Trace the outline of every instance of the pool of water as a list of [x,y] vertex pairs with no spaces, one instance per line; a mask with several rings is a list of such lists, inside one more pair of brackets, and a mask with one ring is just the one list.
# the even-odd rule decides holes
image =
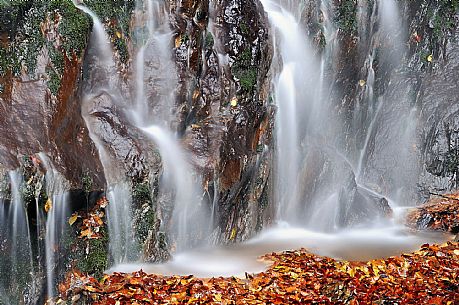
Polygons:
[[285,223],[266,230],[254,238],[246,242],[229,246],[218,246],[202,248],[175,254],[171,261],[161,264],[122,264],[114,267],[107,272],[133,272],[141,269],[145,272],[166,275],[192,275],[205,278],[209,277],[230,276],[244,277],[246,273],[257,273],[266,270],[267,264],[258,258],[262,255],[268,253],[302,248],[306,248],[313,253],[338,259],[360,261],[383,258],[417,250],[423,243],[441,243],[451,238],[450,235],[438,233],[426,233],[412,232],[404,226],[393,223],[384,223],[371,228],[357,228],[344,230],[334,233],[315,232],[307,229],[291,227]]

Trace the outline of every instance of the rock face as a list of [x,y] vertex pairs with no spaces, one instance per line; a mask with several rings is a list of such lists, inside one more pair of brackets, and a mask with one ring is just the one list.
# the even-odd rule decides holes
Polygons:
[[359,165],[361,171],[357,175],[371,185],[378,185],[381,191],[402,202],[422,201],[429,197],[429,191],[442,192],[456,188],[457,156],[457,85],[457,64],[458,50],[455,42],[457,38],[458,4],[448,2],[428,3],[424,1],[393,1],[401,14],[407,18],[393,21],[399,23],[396,29],[388,27],[388,33],[384,33],[383,7],[384,1],[334,1],[334,10],[337,29],[337,49],[334,60],[326,72],[332,82],[331,94],[338,118],[344,121],[343,134],[335,141],[345,154],[350,157],[351,162]]
[[350,164],[332,149],[327,149],[323,147],[310,147],[301,172],[300,185],[303,187],[301,197],[307,204],[297,207],[289,217],[295,219],[300,224],[305,223],[316,229],[333,232],[345,228],[368,223],[376,219],[390,216],[392,212],[386,199],[370,190],[357,185],[355,175]]
[[[50,5],[50,12],[45,12],[40,3],[24,2],[2,5],[1,12],[5,20],[11,20],[12,24],[1,29],[2,66],[0,70],[0,96],[1,112],[0,132],[2,139],[0,146],[0,164],[9,169],[17,168],[22,157],[41,152],[48,154],[56,167],[71,183],[74,188],[82,188],[81,179],[85,173],[91,173],[95,187],[103,187],[104,180],[94,147],[89,137],[80,113],[81,105],[78,96],[79,87],[81,83],[83,58],[78,39],[85,43],[88,32],[87,22],[79,24],[82,31],[73,37],[73,49],[67,49],[65,34],[69,28],[79,22],[81,17],[69,2],[60,9],[69,9],[63,14],[58,11],[52,15],[54,5]],[[73,13],[77,14],[72,20],[68,15]],[[22,60],[15,57],[22,55]]]
[[[182,42],[176,49],[177,62],[180,73],[180,91],[179,100],[182,117],[180,124],[184,137],[184,141],[193,155],[195,164],[204,175],[204,186],[211,199],[217,198],[219,233],[221,240],[235,239],[243,240],[252,235],[255,229],[261,227],[264,210],[268,202],[269,182],[272,165],[272,148],[267,147],[271,142],[273,118],[273,109],[268,103],[270,80],[267,74],[271,63],[272,51],[267,19],[259,1],[201,1],[186,3],[176,9],[178,37],[191,33],[191,39]],[[187,49],[191,53],[188,60],[183,54]]]
[[456,85],[459,80],[457,72],[459,68],[459,47],[453,41],[459,38],[459,31],[456,29],[451,35],[451,40],[445,43],[444,54],[440,57],[438,62],[430,74],[426,76],[421,88],[423,109],[422,114],[423,123],[422,128],[423,143],[422,152],[425,166],[423,174],[421,177],[421,182],[424,189],[439,192],[447,191],[458,187],[459,178],[458,171],[459,167],[458,160],[459,118],[458,97],[459,89]]
[[81,104],[77,94],[78,88],[81,78],[81,57],[64,58],[64,71],[59,92],[56,96],[51,93],[49,87],[49,80],[45,71],[50,63],[49,55],[46,49],[42,49],[37,60],[36,73],[33,77],[29,77],[24,71],[19,77],[12,77],[8,72],[3,83],[5,90],[0,94],[1,110],[0,135],[2,139],[0,146],[0,161],[3,166],[9,169],[17,168],[22,155],[28,156],[40,152],[44,152],[50,156],[55,164],[76,189],[81,187],[81,178],[85,172],[90,172],[97,186],[102,187],[104,183],[104,179],[94,146],[88,136],[87,130],[80,114]]
[[[132,32],[138,31],[139,24],[130,27],[129,19],[134,20],[133,1],[125,1],[120,4],[101,7],[95,2],[84,2],[100,16],[114,45],[115,72],[109,74],[97,68],[96,46],[90,44],[91,19],[66,0],[59,6],[25,2],[5,8],[1,13],[6,16],[4,20],[17,18],[17,23],[7,25],[1,33],[2,63],[0,74],[0,107],[2,114],[0,120],[0,164],[3,169],[15,169],[25,162],[21,159],[43,152],[49,156],[53,165],[68,181],[71,189],[99,190],[105,188],[107,169],[100,160],[101,153],[109,156],[110,163],[116,164],[117,172],[124,172],[132,183],[134,203],[139,210],[135,218],[140,219],[145,208],[159,200],[157,187],[161,176],[161,160],[152,143],[134,126],[126,115],[129,105],[126,100],[132,99],[132,76],[135,71],[134,59],[136,39]],[[247,239],[269,221],[272,214],[268,208],[273,154],[271,144],[274,110],[268,101],[271,80],[268,74],[273,51],[267,19],[259,1],[213,1],[198,1],[170,2],[168,7],[173,35],[170,43],[176,67],[168,67],[177,71],[178,87],[175,92],[176,108],[173,126],[177,131],[185,148],[191,153],[193,165],[203,177],[204,201],[214,209],[216,228],[213,234],[215,241],[226,242]],[[144,240],[148,246],[146,260],[154,260],[157,255],[152,247],[161,237],[147,232],[150,238]],[[7,60],[17,49],[27,47],[37,58]],[[150,104],[158,103],[157,88],[147,86],[145,94],[151,99]],[[116,77],[118,94],[112,94],[103,90],[104,82],[113,82]],[[24,37],[30,38],[30,45],[23,46]],[[151,230],[155,231],[158,226],[153,219]],[[139,188],[141,193],[140,200],[136,199]],[[101,146],[105,147],[105,152],[97,151]],[[147,191],[141,189],[148,184]]]

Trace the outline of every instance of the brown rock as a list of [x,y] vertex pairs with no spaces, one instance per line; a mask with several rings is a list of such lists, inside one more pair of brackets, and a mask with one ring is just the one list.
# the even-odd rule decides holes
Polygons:
[[447,232],[455,234],[459,232],[459,193],[452,193],[454,194],[440,195],[431,199],[425,204],[412,210],[407,216],[407,225],[413,229],[422,230],[429,230]]

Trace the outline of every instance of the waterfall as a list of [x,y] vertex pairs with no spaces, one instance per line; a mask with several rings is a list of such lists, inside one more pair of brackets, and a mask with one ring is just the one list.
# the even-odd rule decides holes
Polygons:
[[91,89],[91,94],[86,94],[83,98],[82,111],[82,115],[88,129],[90,137],[95,144],[97,148],[107,182],[107,196],[110,200],[110,204],[107,207],[107,217],[110,255],[115,264],[135,260],[138,256],[136,243],[133,230],[130,187],[128,185],[124,174],[117,164],[111,157],[105,145],[96,132],[97,129],[95,120],[92,116],[93,108],[97,102],[97,97],[102,94],[109,96],[112,100],[117,101],[122,100],[119,85],[120,81],[117,75],[116,67],[113,57],[113,53],[110,42],[103,25],[95,13],[85,6],[79,5],[75,6],[91,16],[94,26],[91,41],[95,53],[92,72],[97,79]]
[[[392,99],[377,87],[381,77],[379,68],[393,70],[403,56],[399,32],[403,31],[396,1],[385,2],[358,0],[356,29],[352,35],[341,28],[335,20],[339,5],[336,1],[260,0],[271,24],[275,53],[271,68],[273,97],[276,105],[275,134],[275,181],[276,225],[263,231],[259,236],[236,245],[205,247],[190,249],[189,241],[193,234],[199,235],[206,231],[198,228],[192,232],[194,226],[203,225],[207,216],[198,206],[200,189],[193,189],[192,169],[172,127],[171,116],[158,116],[139,113],[142,107],[134,107],[134,114],[141,118],[140,128],[156,144],[164,163],[159,192],[172,194],[173,209],[171,218],[162,223],[161,230],[169,229],[177,244],[177,251],[172,260],[163,264],[141,265],[143,271],[168,275],[181,274],[192,274],[204,277],[240,275],[246,271],[261,272],[266,266],[255,265],[256,258],[265,253],[302,247],[319,254],[347,260],[364,260],[396,254],[416,249],[427,237],[410,233],[399,222],[400,213],[393,193],[382,188],[378,189],[366,174],[374,170],[371,160],[375,145],[384,145],[384,140],[389,141],[388,150],[380,149],[402,157],[403,162],[412,162],[411,151],[407,145],[400,146],[399,136],[406,142],[414,135],[416,112],[415,107],[398,118],[394,109],[405,103],[405,99]],[[343,77],[335,72],[343,69],[341,43],[347,48],[345,39],[351,39],[361,54],[355,54],[361,66],[361,73],[355,83],[356,99],[349,102],[353,111],[348,118],[343,100],[337,99],[342,92],[336,92],[335,83]],[[215,3],[210,3],[207,29],[214,39],[214,50],[221,66],[228,64],[228,56],[224,51]],[[146,88],[148,63],[146,55],[151,47],[146,42],[138,51],[136,87],[139,91]],[[311,32],[309,20],[325,41],[318,46]],[[116,266],[115,271],[131,272],[139,269],[139,265]],[[346,138],[348,125],[355,128],[357,140]],[[214,219],[218,198],[214,197],[209,218]],[[161,102],[174,109],[173,99],[163,98]],[[137,99],[136,106],[151,99],[145,94],[143,99]],[[386,40],[393,48],[381,51]],[[382,129],[383,124],[391,126],[392,122],[397,123],[389,129]],[[394,207],[394,217],[389,216],[390,207]],[[161,60],[170,60],[166,53],[157,57],[166,56]],[[309,6],[314,7],[311,11],[303,12]],[[167,89],[177,84],[170,81]],[[153,109],[152,104],[142,109]],[[214,189],[219,188],[216,179]]]
[[[132,87],[133,93],[132,107],[125,112],[133,125],[141,128],[156,145],[163,161],[164,169],[160,194],[171,192],[173,210],[170,222],[163,225],[162,229],[169,231],[176,239],[176,249],[183,249],[189,247],[194,239],[200,239],[190,223],[204,222],[205,218],[198,216],[201,206],[199,196],[201,192],[195,181],[199,180],[195,175],[190,164],[186,161],[185,154],[174,132],[175,90],[177,86],[177,73],[172,59],[171,44],[173,35],[167,20],[168,15],[165,5],[162,1],[147,0],[137,2],[135,21],[133,32],[136,50]],[[108,185],[107,195],[110,203],[107,208],[107,217],[110,241],[110,252],[115,264],[120,264],[136,260],[140,257],[133,252],[138,248],[133,239],[132,213],[130,189],[122,170],[116,166],[102,140],[98,137],[94,120],[91,116],[92,101],[98,98],[98,94],[107,95],[116,100],[126,100],[114,85],[115,69],[105,69],[107,65],[111,65],[112,52],[108,38],[103,25],[94,13],[86,7],[76,6],[93,17],[94,28],[91,42],[95,47],[95,56],[94,69],[98,71],[98,87],[91,87],[91,93],[85,96],[82,108],[82,113],[91,138],[96,145]]]
[[46,270],[47,288],[47,297],[52,298],[56,296],[56,277],[59,269],[59,262],[55,259],[59,256],[61,239],[68,225],[66,221],[70,215],[68,197],[68,190],[69,188],[65,180],[54,167],[45,153],[39,153],[39,156],[45,168],[46,172],[45,176],[46,182],[46,191],[48,195],[47,207],[44,209],[48,209],[47,214],[45,244]]
[[[0,265],[0,301],[17,302],[25,302],[28,295],[35,290],[35,282],[33,281],[35,274],[35,267],[33,261],[33,257],[30,232],[27,208],[24,203],[21,192],[23,183],[21,170],[9,171],[9,174],[11,195],[8,203],[4,198],[0,199],[0,249],[1,247],[0,256],[1,260]],[[5,294],[2,290],[9,291]]]
[[[196,183],[197,179],[187,159],[184,151],[174,133],[173,128],[174,119],[172,109],[175,109],[175,100],[174,91],[178,84],[174,61],[172,59],[171,44],[172,32],[168,25],[166,9],[159,1],[147,0],[146,12],[137,11],[147,16],[148,36],[145,42],[137,52],[136,75],[135,79],[137,100],[133,115],[136,119],[135,122],[157,146],[163,163],[163,174],[160,186],[160,195],[170,191],[173,195],[171,197],[172,215],[168,224],[162,228],[172,234],[176,243],[176,251],[184,250],[194,245],[200,239],[200,229],[208,228],[208,225],[200,225],[206,223],[199,197],[202,192]],[[145,84],[149,84],[149,79],[153,79],[152,87],[155,94],[155,103],[150,105],[144,93]],[[154,115],[149,115],[148,109],[154,108]],[[135,16],[140,19],[140,15]]]
[[314,103],[313,82],[314,75],[309,73],[312,71],[319,72],[313,63],[314,57],[305,35],[297,18],[284,8],[269,0],[261,1],[276,32],[275,40],[279,39],[280,55],[282,62],[282,68],[277,79],[274,84],[275,94],[275,100],[278,105],[278,110],[276,119],[277,155],[276,201],[279,207],[278,214],[279,219],[287,220],[295,216],[298,210],[299,201],[298,178],[298,169],[301,165],[303,127],[315,125],[315,118],[308,116],[314,109]]
[[[362,147],[355,156],[348,156],[336,143],[343,138],[343,123],[345,119],[333,113],[337,106],[330,103],[333,99],[328,83],[332,81],[335,75],[328,75],[325,71],[333,71],[334,63],[334,52],[338,45],[336,37],[337,30],[331,20],[334,10],[333,4],[329,1],[320,1],[319,19],[323,26],[322,34],[325,40],[322,53],[316,54],[309,34],[302,31],[306,27],[300,17],[293,14],[302,6],[300,2],[289,1],[287,5],[270,0],[263,0],[262,3],[274,30],[275,43],[278,47],[276,57],[279,62],[274,61],[273,69],[278,75],[274,81],[275,101],[278,107],[276,121],[276,184],[278,212],[279,220],[312,228],[316,230],[334,231],[351,224],[358,215],[366,214],[365,218],[378,217],[377,202],[357,184],[365,185],[366,162],[372,145],[378,139],[381,120],[387,125],[387,107],[390,103],[383,97],[374,97],[375,76],[374,61],[377,52],[379,65],[388,65],[378,68],[387,69],[400,63],[403,53],[402,40],[399,33],[402,26],[397,18],[398,14],[398,6],[392,0],[374,5],[371,14],[370,40],[366,41],[364,29],[359,30],[363,43],[369,43],[367,59],[365,65],[367,72],[366,81],[361,81],[360,85],[365,91],[363,103],[365,107],[356,102],[354,127],[365,132]],[[390,39],[394,48],[381,55],[380,46],[382,39]],[[368,18],[363,10],[368,8],[360,7],[357,15],[362,19]],[[376,33],[372,33],[375,22],[380,23]],[[358,24],[363,25],[365,20],[358,20]],[[347,160],[358,160],[355,165]],[[367,212],[362,214],[362,205]],[[389,197],[393,194],[384,192]]]
[[[364,87],[365,92],[362,102],[366,107],[358,107],[355,111],[355,117],[366,117],[365,121],[359,119],[354,122],[355,127],[365,131],[361,148],[358,152],[356,175],[360,184],[382,184],[379,177],[383,176],[386,183],[384,194],[388,197],[392,197],[397,205],[405,205],[409,202],[416,202],[414,195],[416,191],[415,181],[417,177],[419,161],[416,150],[417,143],[416,138],[417,110],[409,98],[410,85],[404,86],[387,86],[385,93],[375,92],[375,66],[376,64],[380,75],[386,73],[387,78],[397,81],[401,84],[405,83],[403,74],[398,71],[406,52],[406,35],[400,12],[399,4],[394,0],[381,0],[374,3],[371,15],[368,35],[370,35],[368,52],[365,66],[367,77]],[[383,87],[383,81],[380,77],[378,86]],[[385,164],[378,164],[384,160]]]
[[181,251],[191,247],[202,238],[202,234],[208,227],[208,219],[200,202],[199,195],[199,190],[194,181],[193,172],[182,149],[173,136],[164,129],[157,126],[151,126],[143,129],[148,136],[152,138],[157,145],[162,157],[163,165],[163,178],[161,182],[160,188],[165,188],[174,193],[173,200],[173,210],[170,222],[171,232],[175,237],[176,245],[176,250]]

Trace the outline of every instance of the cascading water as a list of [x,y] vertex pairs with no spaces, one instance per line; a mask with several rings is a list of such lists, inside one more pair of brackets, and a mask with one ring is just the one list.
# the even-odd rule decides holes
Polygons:
[[208,218],[203,211],[204,210],[200,203],[198,192],[194,182],[195,178],[191,175],[192,171],[180,147],[172,135],[168,134],[165,130],[155,126],[151,126],[143,130],[156,142],[160,151],[168,154],[162,154],[164,175],[160,187],[172,186],[172,191],[175,195],[173,201],[173,210],[170,222],[172,233],[175,238],[177,251],[182,251],[191,247],[197,242],[201,241],[205,232],[208,228],[207,222]]
[[57,171],[53,166],[45,153],[39,153],[39,156],[46,170],[46,191],[48,195],[48,199],[46,208],[47,212],[45,246],[46,268],[47,290],[47,298],[53,298],[56,294],[56,279],[59,268],[59,262],[55,259],[59,256],[61,239],[68,225],[66,221],[70,215],[68,204],[68,186],[65,180]]
[[136,11],[135,21],[137,20],[134,30],[134,34],[137,48],[136,56],[134,84],[135,96],[134,106],[131,112],[134,119],[133,123],[138,126],[143,127],[153,123],[157,125],[165,125],[166,128],[171,128],[168,125],[173,123],[173,111],[175,108],[175,101],[174,92],[177,82],[177,77],[175,69],[175,64],[172,59],[171,44],[173,33],[170,28],[167,19],[168,14],[165,5],[164,1],[148,0],[139,2]]
[[111,202],[107,208],[107,217],[109,236],[109,245],[111,257],[114,263],[117,264],[138,258],[137,248],[132,225],[132,217],[130,189],[122,172],[111,158],[105,145],[96,133],[97,127],[92,115],[93,109],[97,104],[97,98],[101,95],[106,95],[115,101],[121,100],[121,94],[118,87],[120,82],[116,69],[110,42],[106,33],[103,25],[95,13],[88,8],[82,5],[74,4],[81,10],[91,16],[94,25],[90,43],[93,47],[92,77],[98,80],[93,82],[90,89],[91,94],[87,94],[83,99],[82,114],[89,132],[91,138],[97,147],[107,183],[107,196]]
[[[358,157],[356,176],[357,176],[359,183],[383,186],[385,196],[392,197],[397,205],[405,205],[409,202],[416,202],[414,195],[416,188],[414,184],[418,173],[418,158],[416,154],[416,138],[415,134],[417,123],[417,111],[409,97],[410,85],[399,88],[388,86],[385,93],[375,92],[375,86],[382,87],[381,80],[376,85],[375,78],[375,64],[380,74],[386,73],[386,78],[397,79],[399,83],[404,83],[403,74],[398,71],[406,52],[404,43],[406,34],[400,16],[400,9],[397,1],[389,0],[376,2],[373,7],[370,20],[371,24],[369,32],[371,36],[368,55],[365,66],[367,70],[367,79],[364,85],[365,94],[363,101],[367,105],[365,109],[357,109],[356,116],[365,114],[366,122],[356,121],[354,125],[366,131]],[[384,165],[380,164],[384,159]]]
[[[167,14],[163,2],[149,0],[141,7],[147,11],[139,13],[147,16],[148,36],[144,45],[137,51],[136,76],[135,80],[137,92],[136,104],[134,111],[135,123],[156,143],[163,162],[163,176],[160,186],[160,193],[168,192],[174,193],[172,202],[173,210],[169,223],[163,229],[167,230],[175,237],[176,247],[178,251],[188,248],[193,245],[196,240],[203,239],[198,237],[207,226],[195,225],[205,223],[206,218],[202,217],[203,213],[203,208],[200,203],[198,186],[191,167],[187,161],[186,155],[171,130],[174,118],[172,111],[175,107],[174,90],[177,84],[177,77],[170,47],[172,34],[166,18]],[[144,93],[145,84],[150,85],[149,92],[153,91],[155,95],[151,98],[157,103],[151,104]],[[154,110],[151,116],[148,110],[152,108]],[[142,16],[136,16],[139,20]]]
[[[157,145],[165,166],[160,192],[170,192],[174,194],[172,217],[163,229],[168,230],[176,237],[176,249],[183,249],[192,243],[193,238],[189,238],[191,233],[189,222],[197,222],[198,220],[189,216],[197,217],[201,208],[197,184],[192,181],[197,181],[173,132],[169,131],[174,122],[173,110],[175,106],[174,90],[177,83],[177,77],[171,51],[172,33],[168,25],[165,4],[161,1],[148,0],[144,2],[138,2],[135,17],[134,38],[137,49],[134,68],[133,91],[133,107],[126,112],[133,124],[141,128]],[[138,248],[134,243],[132,222],[131,199],[128,184],[124,181],[122,171],[114,167],[107,149],[96,133],[91,116],[91,100],[96,99],[98,94],[107,94],[115,99],[121,95],[113,85],[116,77],[107,74],[115,72],[110,69],[104,69],[106,65],[111,66],[112,52],[103,25],[94,13],[84,6],[77,6],[93,18],[94,29],[91,41],[96,47],[93,68],[98,76],[98,87],[91,86],[90,95],[86,95],[82,113],[92,139],[96,144],[108,184],[108,197],[110,202],[107,213],[110,241],[110,252],[115,265],[139,259],[133,252]],[[100,74],[104,75],[101,82]],[[199,221],[206,219],[201,217]]]
[[307,114],[313,111],[314,94],[310,94],[312,75],[304,75],[304,71],[313,71],[313,55],[308,44],[301,26],[293,15],[272,1],[262,1],[263,4],[274,27],[280,34],[280,45],[283,66],[282,70],[274,87],[276,92],[275,97],[279,106],[276,119],[277,125],[277,196],[276,200],[278,204],[283,203],[278,216],[282,219],[290,219],[297,214],[299,201],[298,178],[298,169],[301,165],[301,136],[299,124],[305,123],[302,119],[308,122]]
[[[276,201],[278,205],[278,224],[250,241],[235,246],[197,249],[175,255],[172,261],[161,265],[128,265],[118,266],[117,271],[130,272],[141,268],[145,271],[164,274],[193,274],[204,277],[217,276],[242,275],[246,272],[260,272],[266,267],[255,262],[258,256],[270,252],[305,247],[318,254],[351,260],[365,260],[377,257],[383,257],[416,249],[421,243],[436,240],[438,236],[411,234],[394,219],[381,219],[381,213],[373,213],[377,206],[388,204],[381,194],[366,186],[364,173],[370,167],[365,160],[370,146],[378,132],[379,121],[386,118],[384,108],[389,102],[377,99],[373,90],[375,81],[374,58],[376,51],[375,35],[388,35],[397,28],[388,17],[397,6],[387,5],[380,10],[374,5],[371,16],[359,12],[362,19],[371,17],[372,23],[381,20],[379,34],[374,33],[372,28],[368,31],[361,31],[362,41],[371,44],[365,68],[368,76],[360,86],[365,86],[365,102],[371,104],[364,120],[365,142],[363,152],[357,150],[356,155],[349,156],[348,152],[340,151],[335,144],[336,139],[342,137],[339,118],[332,114],[333,106],[329,104],[332,99],[329,84],[336,75],[329,75],[333,69],[335,48],[339,47],[336,37],[337,33],[331,20],[333,6],[331,1],[322,1],[321,6],[324,23],[325,48],[319,61],[299,16],[303,5],[298,1],[277,2],[269,0],[261,0],[274,30],[275,49],[277,61],[272,65],[273,73],[279,75],[274,79],[275,101],[277,105],[276,130],[277,142]],[[218,47],[219,43],[211,18],[209,27]],[[161,142],[161,131],[155,130],[157,143]],[[392,53],[387,57],[396,62],[397,57]],[[412,127],[403,129],[408,133],[413,130],[412,125],[407,124]],[[355,111],[367,111],[363,106]],[[394,201],[389,200],[389,205],[394,206]],[[398,214],[400,210],[394,210],[394,214]]]
[[0,202],[0,226],[1,230],[0,235],[1,260],[0,265],[0,300],[6,304],[26,302],[28,297],[35,289],[35,284],[33,280],[35,272],[33,261],[30,231],[27,211],[22,198],[21,187],[23,183],[21,172],[18,170],[9,172],[10,188],[10,198],[9,202],[3,199]]

